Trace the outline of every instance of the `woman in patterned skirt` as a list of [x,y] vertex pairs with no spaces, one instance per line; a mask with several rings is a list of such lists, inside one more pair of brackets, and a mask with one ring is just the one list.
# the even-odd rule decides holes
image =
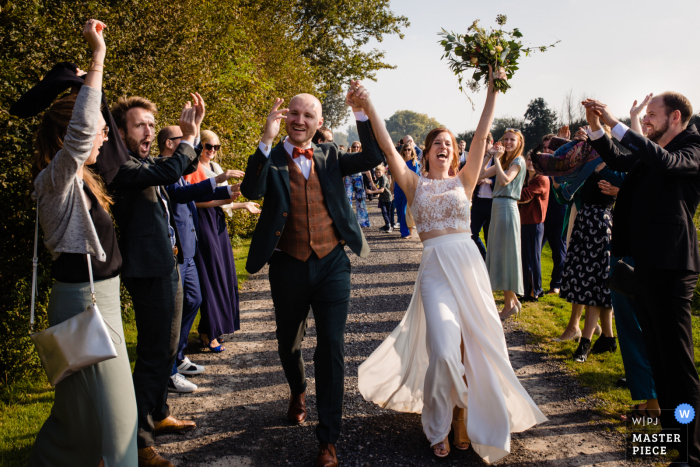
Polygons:
[[[585,323],[579,345],[574,354],[574,361],[585,362],[590,353],[614,352],[617,347],[612,324],[612,303],[610,290],[604,285],[610,274],[610,249],[612,225],[612,217],[611,210],[616,198],[603,193],[598,185],[600,181],[605,180],[615,186],[620,186],[623,176],[609,169],[602,162],[591,175],[583,182],[580,191],[582,205],[576,219],[566,257],[560,293],[560,297],[573,304],[585,305],[586,311]],[[554,183],[554,189],[570,200],[576,190],[575,186]],[[591,348],[591,342],[599,317],[602,325],[602,335]]]
[[[356,202],[356,214],[360,227],[370,227],[370,222],[366,202],[366,193],[362,173],[359,173],[347,176],[344,179],[346,191],[351,207],[352,207],[353,197]],[[361,145],[359,141],[355,141],[351,144],[349,152],[352,153],[361,151]]]

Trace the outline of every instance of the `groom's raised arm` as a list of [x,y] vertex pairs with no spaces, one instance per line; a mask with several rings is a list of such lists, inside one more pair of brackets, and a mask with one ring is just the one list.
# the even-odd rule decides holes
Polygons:
[[362,151],[357,153],[349,153],[341,152],[339,155],[339,164],[342,175],[345,176],[370,170],[384,162],[385,158],[374,136],[369,119],[361,109],[355,112],[357,128],[362,147]]

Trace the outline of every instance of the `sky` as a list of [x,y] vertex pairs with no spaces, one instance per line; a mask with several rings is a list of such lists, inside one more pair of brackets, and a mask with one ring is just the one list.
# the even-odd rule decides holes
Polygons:
[[[465,95],[459,91],[457,78],[441,58],[443,51],[437,34],[442,28],[463,34],[475,19],[480,19],[482,27],[496,27],[496,14],[505,14],[509,18],[503,30],[520,29],[524,46],[548,45],[561,39],[554,49],[521,58],[519,67],[510,83],[512,88],[498,98],[495,116],[523,116],[530,100],[541,97],[556,111],[560,111],[569,90],[578,103],[582,96],[594,97],[609,105],[617,116],[627,116],[634,99],[641,100],[649,92],[678,91],[690,99],[696,113],[700,110],[700,55],[696,48],[700,1],[594,0],[526,0],[489,2],[482,0],[392,0],[390,7],[393,12],[407,17],[411,25],[404,29],[404,40],[395,35],[385,37],[382,42],[372,41],[367,47],[386,51],[385,61],[397,68],[377,72],[375,81],[364,81],[381,116],[386,119],[399,110],[410,110],[429,115],[456,133],[476,128],[482,110],[486,91],[471,95],[475,111]],[[335,131],[345,131],[351,121]]]

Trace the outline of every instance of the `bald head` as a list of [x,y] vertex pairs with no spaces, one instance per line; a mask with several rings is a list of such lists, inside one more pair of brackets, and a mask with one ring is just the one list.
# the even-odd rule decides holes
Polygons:
[[172,155],[179,144],[182,136],[182,132],[179,126],[167,126],[160,130],[157,136],[158,145],[161,156],[168,157]]
[[323,125],[322,108],[322,104],[315,96],[308,94],[298,94],[292,98],[289,104],[285,124],[290,143],[299,147],[306,147],[310,144],[315,133]]

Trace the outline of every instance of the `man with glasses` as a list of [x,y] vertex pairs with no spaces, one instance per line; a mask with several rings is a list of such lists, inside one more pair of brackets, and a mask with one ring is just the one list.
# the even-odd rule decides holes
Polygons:
[[[183,306],[179,342],[176,358],[168,384],[168,392],[187,393],[193,392],[198,388],[195,384],[186,379],[185,375],[196,375],[206,371],[203,366],[192,363],[184,354],[190,331],[202,301],[199,278],[194,259],[197,250],[198,230],[198,220],[195,202],[204,202],[216,200],[225,200],[224,205],[239,195],[236,186],[227,186],[217,187],[218,184],[233,178],[243,178],[244,172],[237,170],[229,170],[219,175],[195,184],[189,184],[182,176],[178,181],[165,188],[170,199],[184,259],[180,267],[180,273],[183,291]],[[160,130],[157,138],[161,157],[172,157],[177,149],[183,136],[179,126],[168,126]]]

